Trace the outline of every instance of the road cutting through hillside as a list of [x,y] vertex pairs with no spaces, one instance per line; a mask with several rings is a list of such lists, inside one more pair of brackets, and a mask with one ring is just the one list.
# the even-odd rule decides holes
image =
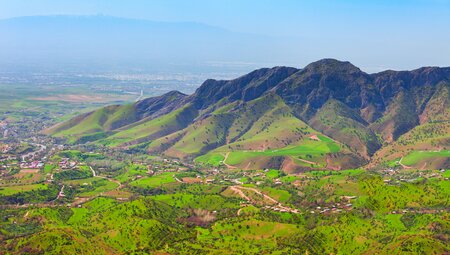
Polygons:
[[412,167],[407,166],[402,163],[403,157],[399,160],[398,164],[399,162],[399,166],[400,165],[405,169],[411,169]]
[[230,153],[231,152],[227,152],[224,157],[223,163],[227,168],[232,169],[237,169],[237,167],[227,164],[226,161],[227,160]]
[[251,199],[242,192],[243,191],[238,188],[240,186],[230,186],[230,189],[235,192],[240,196],[246,200],[250,202],[251,202]]
[[300,159],[297,160],[310,164],[317,165],[317,163],[315,162],[310,161],[298,158]]
[[103,176],[98,176],[94,170],[90,165],[89,167],[92,172],[94,178],[95,177],[102,178],[115,183],[119,185],[115,190],[118,190],[122,188],[123,187],[122,183],[114,179]]
[[280,204],[280,202],[265,194],[254,188],[245,187],[239,186],[235,186],[238,187],[240,189],[249,190],[254,192],[262,196],[266,199],[276,204]]

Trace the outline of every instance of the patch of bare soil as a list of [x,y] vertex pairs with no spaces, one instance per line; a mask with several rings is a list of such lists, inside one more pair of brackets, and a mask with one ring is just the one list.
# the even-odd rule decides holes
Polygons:
[[23,169],[19,172],[22,173],[38,173],[39,171],[39,169]]
[[190,212],[191,216],[184,218],[179,219],[179,221],[186,224],[190,226],[199,226],[206,227],[216,219],[216,216],[214,212],[211,212],[207,210],[201,209],[191,209]]
[[202,179],[198,178],[190,177],[186,177],[182,178],[182,181],[185,183],[202,183]]
[[311,140],[321,141],[319,137],[315,134],[309,137]]

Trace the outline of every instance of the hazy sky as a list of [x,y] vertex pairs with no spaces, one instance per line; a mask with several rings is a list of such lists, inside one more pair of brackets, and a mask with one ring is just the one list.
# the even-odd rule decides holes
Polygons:
[[293,37],[300,41],[299,50],[306,51],[304,59],[298,61],[298,65],[319,58],[332,57],[351,61],[367,70],[374,71],[387,68],[408,69],[426,65],[450,66],[450,0],[376,0],[370,1],[352,0],[229,0],[82,0],[0,0],[0,18],[35,15],[88,15],[97,14],[162,21],[193,21],[221,27],[232,31],[286,37],[286,41]]

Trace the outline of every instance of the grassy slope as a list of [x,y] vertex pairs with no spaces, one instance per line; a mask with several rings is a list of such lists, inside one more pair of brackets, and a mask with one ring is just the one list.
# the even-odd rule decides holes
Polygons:
[[190,155],[201,155],[213,149],[241,138],[250,129],[254,128],[256,121],[278,104],[281,101],[276,96],[269,95],[249,102],[240,106],[238,111],[229,112],[236,104],[234,103],[220,108],[213,112],[211,116],[197,122],[184,130],[182,138],[174,144],[171,148],[166,151],[166,154],[171,156]]
[[[248,103],[250,111],[244,108],[243,112],[236,113],[236,117],[231,125],[229,129],[228,141],[235,141],[222,146],[196,159],[197,162],[210,163],[217,165],[223,160],[225,155],[229,153],[226,163],[243,167],[247,166],[249,162],[259,162],[265,165],[271,158],[288,156],[296,159],[295,163],[300,165],[311,166],[308,163],[298,160],[298,158],[314,160],[323,167],[325,164],[325,158],[323,154],[337,152],[342,148],[332,140],[322,135],[294,116],[284,102],[277,97],[271,96],[258,99],[258,101]],[[255,105],[270,106],[260,113],[255,109]],[[316,141],[308,138],[314,134],[319,136],[322,141]],[[256,168],[263,167],[262,165],[251,165]]]
[[120,128],[120,131],[100,141],[100,143],[111,146],[138,144],[144,142],[146,142],[177,131],[187,126],[197,115],[197,111],[192,107],[188,105],[188,106],[179,109],[155,119],[138,121],[140,122],[132,125]]
[[210,117],[195,123],[187,128],[184,136],[181,140],[174,144],[172,148],[168,150],[167,155],[176,155],[179,153],[182,155],[194,155],[201,154],[209,150],[210,148],[214,148],[220,145],[225,143],[225,137],[228,127],[228,123],[230,119],[228,115],[220,115],[216,116],[212,116]]
[[450,158],[450,150],[443,150],[441,151],[414,151],[410,153],[403,158],[402,163],[409,166],[413,165],[417,165],[418,163],[436,160],[439,158]]
[[136,121],[135,109],[132,104],[119,106],[115,105],[102,108],[93,112],[78,116],[68,121],[54,127],[46,131],[46,133],[51,134],[57,137],[65,137],[70,139],[68,140],[78,140],[84,136],[91,136],[100,133],[113,130],[128,123]]
[[[381,163],[395,162],[404,156],[403,164],[418,168],[450,168],[450,161],[447,157],[443,157],[444,151],[450,149],[450,96],[448,84],[440,84],[435,92],[430,97],[428,101],[424,102],[417,102],[416,104],[421,106],[423,110],[419,117],[421,124],[413,128],[406,133],[402,135],[395,141],[386,145],[377,152],[372,159],[370,165],[374,166]],[[426,87],[416,93],[428,93]]]

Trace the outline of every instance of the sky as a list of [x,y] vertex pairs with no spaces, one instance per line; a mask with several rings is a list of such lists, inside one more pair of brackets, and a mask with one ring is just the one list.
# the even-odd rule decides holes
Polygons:
[[297,49],[303,52],[302,58],[297,61],[289,60],[287,64],[302,65],[313,60],[329,57],[350,61],[368,71],[374,71],[386,69],[410,69],[427,65],[450,66],[450,0],[374,0],[370,1],[350,0],[143,0],[0,0],[0,19],[23,16],[46,15],[104,15],[148,20],[178,22],[184,21],[197,22],[219,27],[235,32],[272,36],[300,42]]

